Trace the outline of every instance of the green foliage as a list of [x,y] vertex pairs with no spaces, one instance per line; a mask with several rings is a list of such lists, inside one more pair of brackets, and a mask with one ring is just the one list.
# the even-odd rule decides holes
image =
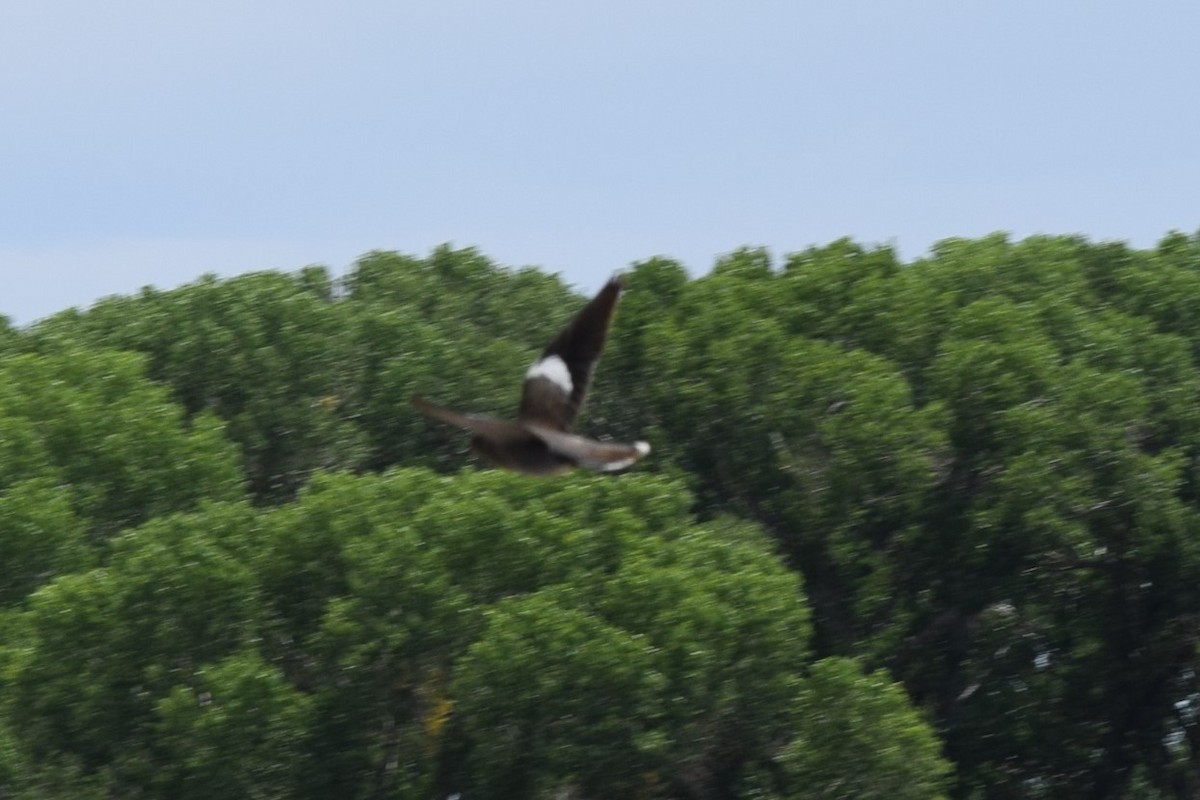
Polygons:
[[4,481],[40,475],[70,489],[72,510],[88,522],[94,534],[107,535],[159,515],[193,507],[201,500],[237,498],[241,490],[236,461],[223,436],[223,425],[207,414],[185,422],[164,391],[142,377],[142,359],[127,353],[72,349],[52,356],[18,355],[0,359],[0,429],[6,434],[0,447],[17,461],[0,467]]
[[798,687],[797,669],[807,655],[808,622],[797,582],[769,553],[757,532],[735,524],[681,528],[676,525],[648,538],[627,539],[620,567],[606,579],[550,584],[530,596],[502,601],[488,617],[486,631],[470,649],[454,683],[464,730],[478,764],[476,790],[497,797],[551,796],[560,791],[577,791],[586,796],[618,796],[673,787],[673,791],[691,791],[702,784],[730,785],[748,765],[765,761],[778,737],[788,735],[786,710]]
[[199,672],[189,686],[177,686],[156,705],[152,744],[161,765],[150,780],[155,796],[201,800],[224,797],[286,798],[295,796],[295,782],[305,754],[304,748],[312,701],[289,684],[279,671],[262,661],[254,651],[234,655]]
[[951,766],[940,756],[940,742],[909,704],[902,688],[876,675],[864,675],[853,661],[831,657],[815,663],[798,700],[797,734],[781,755],[785,787],[781,796],[825,800],[932,800],[943,797]]
[[759,751],[785,730],[779,712],[795,693],[798,667],[808,659],[809,622],[797,577],[782,568],[756,530],[734,522],[724,521],[688,530],[682,536],[653,547],[643,547],[602,589],[595,608],[606,618],[647,639],[661,660],[659,670],[667,681],[667,723],[674,728],[671,739],[675,757],[684,760],[708,750]]
[[110,299],[18,331],[0,319],[0,759],[0,795],[19,797],[665,797],[1194,797],[1200,785],[1200,664],[1200,404],[1200,235],[1170,234],[1151,250],[1068,237],[950,239],[908,264],[891,250],[842,240],[775,259],[764,249],[735,250],[694,281],[679,264],[659,257],[635,265],[581,429],[655,446],[636,474],[539,481],[469,468],[462,432],[418,418],[407,402],[414,391],[456,407],[505,414],[516,405],[522,370],[581,302],[555,275],[499,267],[475,250],[440,247],[425,257],[370,252],[339,280],[317,266],[292,275],[262,273]]
[[13,719],[34,755],[59,751],[72,755],[85,770],[108,766],[134,780],[150,766],[146,731],[155,722],[154,704],[177,684],[190,682],[202,666],[230,654],[254,638],[258,613],[253,578],[227,540],[249,517],[245,510],[215,506],[198,515],[159,518],[115,540],[109,566],[60,577],[30,597],[27,619],[31,642],[13,678]]
[[[21,737],[12,760],[26,774],[76,775],[67,784],[160,796],[426,796],[439,785],[508,797],[575,787],[592,794],[682,786],[702,780],[734,782],[748,764],[768,762],[776,742],[788,733],[786,709],[797,692],[809,626],[796,578],[775,559],[761,534],[739,522],[699,526],[690,519],[688,496],[669,480],[583,478],[554,484],[491,472],[439,478],[423,470],[375,476],[324,475],[292,505],[262,512],[243,504],[209,504],[190,514],[159,517],[112,540],[106,565],[60,576],[28,597],[28,609],[9,622],[22,632],[8,653],[6,714]],[[511,730],[527,731],[514,746]]]
[[0,573],[6,577],[0,588],[0,606],[17,605],[39,585],[54,575],[73,571],[89,564],[93,560],[88,545],[85,526],[72,510],[68,493],[45,478],[33,478],[10,486],[0,494]]
[[442,247],[425,259],[380,252],[365,255],[337,289],[324,269],[312,266],[297,274],[252,273],[221,282],[211,275],[172,291],[144,290],[139,296],[107,298],[85,313],[67,312],[42,322],[32,331],[26,347],[48,353],[95,345],[144,353],[149,377],[168,385],[189,416],[212,412],[226,423],[225,434],[240,446],[249,490],[258,501],[275,503],[290,500],[315,469],[383,468],[402,461],[444,467],[461,458],[461,447],[448,431],[430,428],[407,404],[412,392],[421,391],[449,404],[495,412],[517,405],[517,375],[571,313],[575,299],[558,280],[531,269],[510,272],[497,267],[476,251]]
[[657,673],[653,647],[642,638],[612,626],[584,611],[563,607],[551,597],[540,594],[501,602],[489,616],[487,633],[472,646],[458,670],[454,688],[466,732],[474,744],[470,754],[480,797],[553,797],[567,786],[588,797],[628,796],[647,781],[662,742],[655,734],[662,711],[663,677]]
[[355,430],[337,414],[349,375],[343,374],[346,344],[340,309],[331,302],[327,280],[310,270],[296,277],[272,273],[253,273],[222,282],[211,276],[167,293],[147,289],[135,298],[109,298],[84,315],[67,315],[42,322],[33,334],[40,348],[54,351],[78,341],[145,353],[149,377],[169,385],[189,416],[215,414],[227,423],[226,435],[239,444],[250,488],[255,495],[265,500],[290,497],[315,467],[357,464],[359,444]]

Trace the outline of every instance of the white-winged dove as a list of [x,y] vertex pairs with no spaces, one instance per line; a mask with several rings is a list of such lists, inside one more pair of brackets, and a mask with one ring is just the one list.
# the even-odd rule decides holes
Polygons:
[[412,397],[412,404],[420,411],[472,432],[471,448],[475,454],[501,467],[532,475],[547,476],[561,474],[579,466],[606,473],[629,467],[650,452],[650,444],[640,441],[630,444],[600,442],[571,433],[571,429],[584,403],[596,362],[602,352],[613,313],[623,288],[620,276],[610,280],[555,338],[526,372],[516,422],[479,415],[459,413],[428,402],[417,394]]

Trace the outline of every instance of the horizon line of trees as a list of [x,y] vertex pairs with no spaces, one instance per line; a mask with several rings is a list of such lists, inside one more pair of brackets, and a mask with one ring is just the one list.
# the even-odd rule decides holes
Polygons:
[[581,429],[650,440],[655,454],[628,475],[538,481],[472,468],[460,432],[427,422],[407,406],[413,390],[451,406],[502,414],[515,405],[522,370],[582,301],[552,274],[500,268],[474,249],[437,248],[425,258],[373,251],[337,281],[323,268],[253,274],[112,298],[17,329],[0,321],[0,776],[0,795],[14,797],[513,797],[778,798],[1190,798],[1199,796],[1200,489],[1200,235],[1169,234],[1150,250],[1068,236],[943,240],[925,257],[902,263],[893,250],[841,240],[774,259],[763,249],[736,250],[698,279],[667,258],[634,264]]

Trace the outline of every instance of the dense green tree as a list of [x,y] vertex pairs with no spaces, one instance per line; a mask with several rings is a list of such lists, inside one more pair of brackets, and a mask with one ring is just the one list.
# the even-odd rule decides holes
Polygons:
[[909,704],[902,687],[876,674],[864,676],[855,662],[833,657],[814,664],[798,700],[797,734],[778,758],[783,770],[781,796],[827,800],[924,800],[942,798],[951,767],[940,755],[940,742]]
[[258,611],[253,575],[238,557],[233,537],[241,532],[249,514],[238,506],[214,507],[199,515],[158,518],[113,540],[111,561],[106,567],[60,577],[30,597],[27,621],[32,642],[14,677],[14,720],[27,745],[36,756],[58,751],[70,754],[87,770],[104,766],[115,771],[117,782],[145,780],[143,773],[154,763],[146,733],[155,720],[154,705],[179,684],[190,685],[205,665],[234,652],[256,636]]
[[[1149,250],[1070,237],[949,239],[907,264],[892,249],[842,240],[775,259],[764,249],[736,249],[698,280],[662,257],[634,265],[582,429],[651,440],[655,454],[632,476],[531,481],[468,466],[462,432],[418,418],[407,403],[413,391],[478,412],[510,413],[524,368],[581,302],[555,275],[499,267],[474,249],[438,248],[425,257],[370,252],[339,280],[318,266],[291,275],[263,273],[116,298],[18,330],[0,326],[0,787],[13,797],[123,796],[403,797],[632,796],[681,798],[890,796],[1020,798],[1194,797],[1200,784],[1200,628],[1200,405],[1200,235],[1171,233]],[[955,767],[949,785],[939,743]]]
[[631,796],[656,779],[653,769],[659,762],[660,737],[655,735],[662,709],[663,685],[651,644],[584,611],[562,606],[550,596],[541,593],[501,602],[489,617],[487,634],[470,649],[455,680],[456,709],[472,745],[470,750],[475,794],[481,797],[518,798],[551,798],[566,790],[587,797]]
[[427,417],[416,414],[409,403],[413,393],[422,393],[445,405],[510,417],[518,402],[521,375],[535,353],[509,340],[483,335],[455,321],[429,322],[403,308],[382,310],[373,307],[356,310],[351,318],[355,359],[360,365],[360,375],[353,391],[347,397],[347,405],[370,444],[369,467],[382,468],[398,463],[420,463],[444,469],[461,464],[468,447],[461,431],[443,425],[430,425]]
[[91,564],[95,558],[88,545],[85,523],[72,510],[69,492],[45,478],[34,478],[6,487],[0,494],[0,574],[5,575],[0,587],[0,606],[18,605],[36,587],[55,575],[74,571]]
[[20,332],[12,326],[10,319],[2,314],[0,314],[0,353],[4,353],[17,348],[20,344],[21,336]]
[[236,459],[223,434],[223,426],[209,414],[186,420],[165,391],[143,378],[143,360],[132,353],[74,349],[56,355],[15,355],[0,359],[0,454],[6,456],[0,470],[0,489],[23,478],[44,478],[69,492],[73,512],[87,522],[93,534],[101,537],[164,513],[191,508],[204,499],[233,499],[242,493]]
[[240,446],[251,493],[262,502],[290,500],[315,468],[381,468],[400,462],[446,466],[461,460],[463,445],[450,431],[430,427],[409,408],[408,397],[418,390],[449,404],[497,413],[516,404],[522,370],[572,312],[577,301],[558,279],[529,268],[514,272],[498,267],[476,251],[440,247],[424,259],[381,251],[364,256],[337,285],[321,267],[310,267],[295,274],[253,273],[222,281],[211,275],[169,292],[146,289],[136,296],[107,298],[86,312],[68,311],[37,324],[26,347],[52,353],[85,344],[144,352],[149,377],[168,384],[189,415],[211,411],[227,423],[227,435]]
[[145,353],[149,377],[168,384],[189,415],[212,412],[227,423],[226,434],[240,446],[249,487],[255,496],[266,501],[289,498],[316,467],[355,466],[361,457],[358,431],[338,413],[348,388],[345,326],[324,274],[310,270],[295,276],[272,273],[254,273],[222,281],[210,275],[173,291],[146,289],[136,297],[117,297],[102,301],[85,314],[71,313],[44,321],[34,331],[35,346],[52,352],[70,343],[84,342]]
[[[778,275],[759,254],[738,253],[707,277],[687,284],[643,334],[637,376],[654,387],[641,395],[643,417],[662,425],[667,444],[658,455],[683,465],[699,484],[702,511],[733,511],[768,525],[809,580],[819,651],[865,654],[892,668],[944,721],[964,786],[1017,794],[1036,784],[1051,792],[1118,794],[1140,763],[1142,779],[1161,786],[1179,785],[1181,750],[1163,745],[1191,727],[1174,709],[1191,702],[1194,638],[1175,627],[1187,617],[1196,560],[1189,545],[1195,493],[1195,366],[1177,304],[1192,296],[1193,246],[1178,236],[1150,255],[1068,238],[1038,237],[1017,244],[995,235],[977,242],[947,241],[926,258],[899,270],[886,256],[845,243],[791,257]],[[1000,686],[1041,689],[1038,701],[999,700],[975,717],[982,693]],[[1008,715],[1012,729],[994,722],[1005,702],[1046,711]],[[1158,653],[1153,670],[1126,668],[1149,652]],[[1157,284],[1164,300],[1137,301]],[[858,347],[888,359],[873,366]]]
[[504,339],[528,348],[539,349],[549,341],[572,311],[571,306],[578,301],[556,278],[531,268],[512,272],[501,268],[473,248],[454,249],[448,246],[440,246],[424,259],[398,253],[377,251],[362,257],[344,280],[349,301],[376,309],[403,310],[417,319],[442,326],[445,330],[470,337],[477,335],[485,339]]
[[295,798],[298,779],[302,772],[312,708],[311,698],[293,688],[277,670],[265,662],[252,650],[239,653],[199,670],[189,685],[178,685],[156,704],[151,736],[157,768],[148,780],[155,796],[197,800],[226,797]]
[[798,581],[772,554],[768,539],[753,527],[729,520],[697,526],[688,512],[690,498],[673,481],[653,477],[535,482],[491,471],[440,477],[420,469],[379,476],[329,475],[318,480],[292,505],[261,512],[242,504],[209,504],[190,514],[158,517],[115,538],[106,566],[60,576],[32,594],[26,610],[6,620],[15,647],[4,652],[5,710],[21,741],[9,744],[12,768],[39,778],[23,785],[52,795],[56,784],[165,797],[265,796],[424,797],[435,791],[468,791],[477,796],[522,797],[574,791],[595,797],[630,791],[666,797],[734,796],[748,772],[767,767],[790,736],[807,657],[808,619]]
[[666,440],[661,457],[674,459],[698,480],[703,513],[730,511],[761,521],[778,537],[788,556],[804,571],[817,616],[818,650],[848,652],[869,627],[886,620],[887,567],[878,554],[918,521],[923,495],[940,479],[947,452],[940,404],[917,409],[903,376],[888,362],[865,352],[788,334],[782,321],[761,317],[759,294],[776,291],[763,282],[792,280],[788,274],[773,279],[759,269],[750,287],[739,286],[728,273],[716,274],[688,286],[695,298],[682,301],[690,310],[655,323],[646,348],[647,398]]

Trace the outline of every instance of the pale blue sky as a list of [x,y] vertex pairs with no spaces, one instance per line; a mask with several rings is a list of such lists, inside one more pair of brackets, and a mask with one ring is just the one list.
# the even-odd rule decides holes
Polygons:
[[379,0],[173,3],[162,0],[5,0],[0,12],[0,312],[22,324],[57,310],[149,284],[171,287],[210,270],[222,274],[325,263],[339,273],[367,249],[393,249],[422,254],[441,242],[477,246],[501,264],[541,266],[589,293],[613,270],[655,254],[671,255],[700,275],[719,254],[743,245],[767,245],[776,255],[848,235],[865,242],[892,242],[910,259],[945,236],[977,236],[991,231],[1073,233],[1149,246],[1169,229],[1200,229],[1200,3],[1173,2],[900,0],[775,1]]

